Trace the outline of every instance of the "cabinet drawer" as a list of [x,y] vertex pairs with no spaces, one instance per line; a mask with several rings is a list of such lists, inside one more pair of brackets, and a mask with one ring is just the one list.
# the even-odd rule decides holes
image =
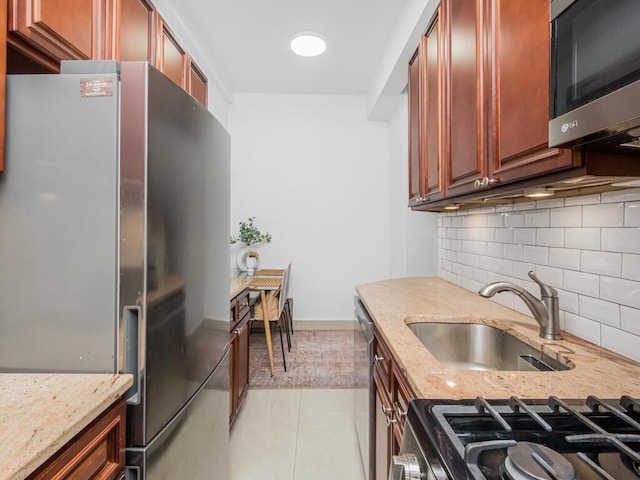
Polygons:
[[121,399],[105,413],[82,431],[49,460],[31,475],[27,480],[55,480],[90,479],[112,480],[119,479],[124,468],[125,454],[125,441],[126,407],[124,399]]
[[238,312],[239,319],[249,314],[250,306],[250,295],[248,290],[241,293],[237,298],[238,304]]

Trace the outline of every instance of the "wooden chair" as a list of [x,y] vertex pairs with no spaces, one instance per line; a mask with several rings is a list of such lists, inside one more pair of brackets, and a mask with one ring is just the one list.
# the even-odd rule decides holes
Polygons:
[[[266,295],[266,308],[268,316],[269,328],[275,324],[279,332],[282,351],[284,370],[287,371],[285,350],[282,330],[285,330],[287,337],[287,342],[290,350],[290,340],[284,314],[285,305],[288,289],[288,281],[290,265],[287,269],[283,270],[282,277],[281,287],[279,291],[269,291]],[[263,320],[263,310],[260,300],[255,305],[253,320]]]
[[286,269],[262,269],[257,271],[254,276],[257,277],[267,277],[276,276],[278,277],[286,275],[286,285],[283,283],[282,291],[284,295],[284,301],[285,303],[282,310],[284,317],[284,323],[287,340],[288,350],[290,353],[292,344],[291,337],[293,333],[293,299],[287,296],[288,294],[288,284],[290,276],[291,267],[291,263],[289,263]]

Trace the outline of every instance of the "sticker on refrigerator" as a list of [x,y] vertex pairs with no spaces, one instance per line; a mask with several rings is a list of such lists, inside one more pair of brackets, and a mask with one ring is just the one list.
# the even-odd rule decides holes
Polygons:
[[80,94],[82,98],[87,97],[109,97],[113,96],[114,81],[113,78],[107,77],[102,78],[80,79]]

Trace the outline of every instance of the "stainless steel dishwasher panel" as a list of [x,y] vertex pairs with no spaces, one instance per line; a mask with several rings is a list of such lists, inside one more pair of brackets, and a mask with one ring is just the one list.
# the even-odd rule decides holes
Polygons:
[[373,441],[370,435],[373,431],[372,422],[373,400],[373,372],[372,365],[374,325],[361,300],[356,296],[354,300],[355,309],[354,342],[354,410],[355,424],[359,447],[366,479],[372,478],[373,472],[372,462],[374,458],[371,454],[373,447]]

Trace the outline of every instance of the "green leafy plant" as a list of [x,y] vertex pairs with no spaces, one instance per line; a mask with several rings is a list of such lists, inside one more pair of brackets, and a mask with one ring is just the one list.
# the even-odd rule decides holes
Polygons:
[[239,242],[243,243],[249,246],[262,243],[270,243],[271,239],[271,234],[269,233],[262,234],[255,225],[254,222],[256,217],[250,217],[247,222],[239,221],[239,234],[236,236],[232,236],[230,240],[231,244]]

